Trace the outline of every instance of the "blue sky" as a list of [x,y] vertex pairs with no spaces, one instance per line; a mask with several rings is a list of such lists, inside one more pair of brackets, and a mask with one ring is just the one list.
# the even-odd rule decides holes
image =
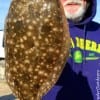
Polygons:
[[[9,8],[10,4],[12,0],[0,0],[0,30],[2,30],[4,26],[4,21],[7,14],[7,12]],[[100,15],[99,10],[100,12],[100,5],[99,7],[100,3],[100,0],[97,0],[97,13],[94,19],[96,21],[100,23]]]
[[7,14],[7,12],[9,8],[10,4],[12,0],[0,0],[0,30],[3,29],[4,25],[4,21]]
[[95,17],[94,20],[100,23],[100,0],[97,0],[97,12]]

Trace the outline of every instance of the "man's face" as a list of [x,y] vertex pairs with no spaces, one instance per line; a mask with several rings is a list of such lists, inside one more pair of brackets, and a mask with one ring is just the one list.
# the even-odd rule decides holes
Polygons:
[[62,6],[63,4],[65,14],[67,18],[75,22],[77,22],[81,20],[83,19],[81,18],[83,18],[88,6],[87,2],[85,1],[87,0],[61,0]]

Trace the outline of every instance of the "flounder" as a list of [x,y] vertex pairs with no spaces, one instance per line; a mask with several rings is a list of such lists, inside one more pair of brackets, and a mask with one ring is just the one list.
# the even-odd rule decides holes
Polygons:
[[4,29],[5,34],[4,36],[5,50],[6,74],[5,72],[7,82],[9,85],[14,94],[21,100],[41,100],[42,96],[46,94],[50,89],[55,84],[59,77],[63,69],[67,59],[69,55],[70,45],[70,37],[68,27],[68,25],[63,9],[59,0],[12,0],[5,23],[5,31]]

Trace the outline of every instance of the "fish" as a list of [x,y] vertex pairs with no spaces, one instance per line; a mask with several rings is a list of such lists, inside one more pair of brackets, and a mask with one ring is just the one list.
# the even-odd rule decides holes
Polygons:
[[14,95],[20,100],[41,100],[43,95],[45,95],[55,84],[59,78],[66,62],[69,56],[70,48],[70,36],[69,32],[68,23],[65,16],[63,8],[59,0],[12,0],[12,1],[9,8],[8,13],[5,20],[4,31],[4,38],[5,58],[5,74],[6,80]]

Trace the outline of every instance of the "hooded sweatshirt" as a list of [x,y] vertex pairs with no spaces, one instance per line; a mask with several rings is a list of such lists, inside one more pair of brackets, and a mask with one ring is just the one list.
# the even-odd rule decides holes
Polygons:
[[70,55],[68,61],[67,59],[66,64],[62,73],[56,84],[51,89],[47,94],[43,96],[42,100],[100,100],[100,25],[92,20],[94,17],[96,13],[96,0],[90,0],[90,5],[87,11],[83,20],[76,24],[72,22],[69,19],[69,29],[71,38],[71,42],[72,46],[70,51]]

